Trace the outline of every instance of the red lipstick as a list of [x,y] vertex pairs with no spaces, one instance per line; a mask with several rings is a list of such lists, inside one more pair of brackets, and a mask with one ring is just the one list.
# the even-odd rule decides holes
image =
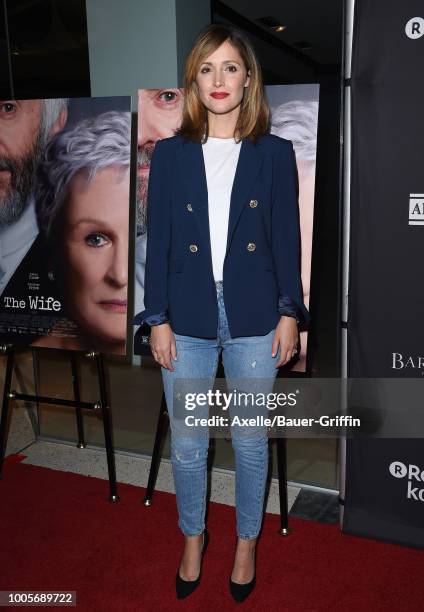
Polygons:
[[216,99],[223,99],[225,98],[230,94],[226,92],[221,92],[215,91],[210,94],[211,96],[212,97]]

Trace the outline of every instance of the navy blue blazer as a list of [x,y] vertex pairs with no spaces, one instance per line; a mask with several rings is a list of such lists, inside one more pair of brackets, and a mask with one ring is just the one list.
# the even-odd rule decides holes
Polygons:
[[[275,328],[282,314],[295,317],[302,328],[307,327],[310,317],[304,304],[300,272],[300,239],[297,172],[292,142],[274,135],[268,134],[259,138],[256,144],[247,138],[242,141],[231,195],[227,243],[223,269],[223,295],[231,337],[265,335]],[[147,239],[145,278],[144,310],[134,318],[133,324],[155,324],[168,321],[175,333],[206,338],[217,338],[218,312],[216,289],[213,274],[209,227],[207,183],[201,144],[178,135],[157,141],[151,162],[148,190]]]

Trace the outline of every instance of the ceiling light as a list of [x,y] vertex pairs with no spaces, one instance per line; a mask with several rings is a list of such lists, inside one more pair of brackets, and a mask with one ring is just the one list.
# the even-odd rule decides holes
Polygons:
[[280,32],[287,28],[285,27],[287,26],[282,25],[278,20],[271,16],[267,16],[265,17],[259,18],[255,21],[257,21],[262,25],[276,32]]

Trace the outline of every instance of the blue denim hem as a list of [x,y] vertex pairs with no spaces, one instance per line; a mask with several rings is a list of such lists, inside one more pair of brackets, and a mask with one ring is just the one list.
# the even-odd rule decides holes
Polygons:
[[202,535],[205,531],[205,526],[202,531],[198,533],[192,534],[188,534],[186,533],[182,530],[181,530],[184,536],[190,537],[199,536],[197,535]]
[[259,534],[259,532],[257,535],[253,536],[243,536],[238,533],[237,534],[238,538],[248,541],[258,538]]

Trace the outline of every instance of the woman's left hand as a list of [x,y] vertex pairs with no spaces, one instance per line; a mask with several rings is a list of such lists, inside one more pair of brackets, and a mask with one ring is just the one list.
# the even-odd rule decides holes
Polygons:
[[280,358],[275,367],[278,368],[290,361],[298,352],[299,333],[295,317],[281,316],[280,320],[276,328],[272,345],[272,356],[274,357],[277,353],[279,346],[280,348]]

